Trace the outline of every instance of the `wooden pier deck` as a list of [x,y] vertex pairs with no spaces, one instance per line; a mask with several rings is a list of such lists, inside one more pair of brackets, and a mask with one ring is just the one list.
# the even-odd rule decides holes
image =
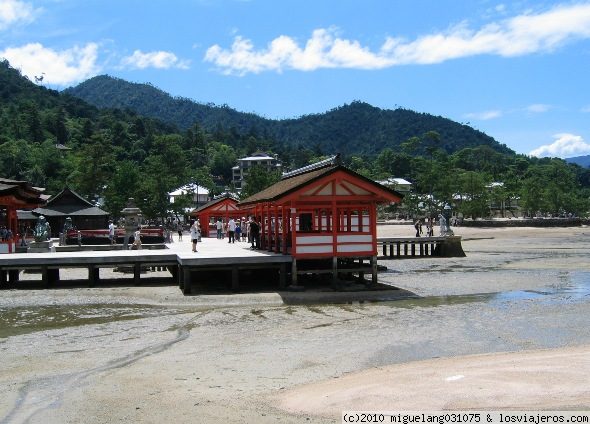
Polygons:
[[19,253],[0,255],[0,288],[18,287],[19,273],[26,270],[40,271],[43,285],[48,288],[60,281],[60,270],[71,268],[86,268],[88,272],[88,286],[94,286],[100,283],[100,268],[132,267],[134,284],[140,284],[142,267],[163,267],[169,270],[174,280],[186,294],[190,293],[193,280],[198,279],[198,272],[208,271],[225,271],[231,273],[233,290],[239,289],[239,271],[246,269],[263,269],[276,268],[280,273],[280,286],[285,287],[288,266],[292,261],[291,256],[273,253],[262,250],[251,250],[249,243],[238,242],[230,244],[225,240],[205,238],[197,246],[198,252],[192,253],[190,240],[186,236],[183,241],[168,244],[166,249],[152,249],[144,248],[140,250],[121,250],[119,245],[116,250],[105,250],[95,251],[89,250],[71,251],[71,246],[65,251],[41,253]]
[[[100,269],[125,267],[133,273],[133,284],[137,285],[141,283],[141,270],[147,268],[165,268],[171,273],[171,282],[176,283],[185,294],[190,294],[193,286],[203,280],[202,276],[207,275],[230,282],[232,290],[237,291],[240,285],[240,274],[257,270],[271,271],[279,279],[279,288],[284,288],[288,285],[287,278],[291,272],[291,280],[296,284],[298,274],[332,272],[334,280],[339,272],[364,274],[373,272],[376,281],[376,260],[370,258],[365,266],[362,259],[356,268],[338,268],[337,263],[325,269],[315,269],[297,268],[291,255],[285,255],[264,250],[252,250],[249,243],[241,242],[230,244],[224,239],[204,238],[197,246],[198,252],[192,253],[190,240],[186,237],[182,242],[176,241],[158,249],[148,249],[146,245],[142,250],[121,250],[119,245],[115,250],[87,250],[71,251],[72,245],[62,251],[43,253],[17,253],[0,255],[0,288],[18,287],[19,276],[22,271],[34,270],[41,273],[42,286],[48,288],[60,282],[60,270],[71,268],[88,269],[87,283],[89,287],[100,285]],[[430,238],[381,238],[377,240],[381,259],[398,259],[431,256],[464,256],[460,243],[460,237],[432,237]]]

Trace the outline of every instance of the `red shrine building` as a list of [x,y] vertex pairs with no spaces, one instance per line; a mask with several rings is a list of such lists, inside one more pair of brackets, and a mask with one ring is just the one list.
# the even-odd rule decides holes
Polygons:
[[284,174],[281,181],[241,201],[238,205],[247,215],[255,217],[260,224],[261,248],[278,253],[289,254],[293,257],[292,274],[293,283],[297,284],[297,274],[330,272],[335,279],[339,272],[371,272],[376,283],[377,271],[377,204],[401,202],[403,195],[375,182],[347,168],[340,163],[339,155],[327,160]]
[[[223,195],[190,212],[191,217],[200,220],[201,234],[204,237],[209,237],[217,219],[221,219],[222,223],[227,223],[231,217],[238,223],[243,216],[244,212],[237,207],[238,201],[229,195]],[[214,229],[212,233],[216,233]]]
[[46,199],[42,196],[43,189],[33,187],[27,182],[0,178],[0,229],[4,229],[6,232],[10,231],[10,237],[4,236],[0,241],[0,253],[9,253],[14,252],[15,246],[20,230],[18,226],[17,213],[17,209],[34,209],[44,204]]

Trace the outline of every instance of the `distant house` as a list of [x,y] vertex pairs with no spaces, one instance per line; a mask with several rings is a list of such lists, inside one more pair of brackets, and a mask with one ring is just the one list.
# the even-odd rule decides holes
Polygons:
[[251,156],[238,159],[238,164],[232,168],[232,183],[237,190],[240,190],[244,188],[244,181],[248,174],[250,169],[254,166],[263,166],[268,172],[279,171],[282,169],[282,165],[277,156],[271,156],[266,153],[258,152]]
[[210,194],[208,189],[197,184],[193,183],[189,183],[169,193],[168,194],[170,203],[174,203],[177,197],[187,195],[187,194],[192,195],[192,204],[187,208],[187,212],[207,203],[210,197],[209,196]]
[[74,227],[78,229],[106,229],[108,226],[108,220],[109,214],[93,204],[71,189],[66,187],[58,194],[50,198],[44,206],[36,208],[32,212],[33,215],[38,216],[43,215],[51,226],[52,232],[52,237],[57,237],[62,230],[67,217],[71,217]]
[[376,182],[387,187],[395,190],[400,193],[407,193],[411,191],[412,187],[412,183],[402,178],[397,178],[391,177],[384,180]]

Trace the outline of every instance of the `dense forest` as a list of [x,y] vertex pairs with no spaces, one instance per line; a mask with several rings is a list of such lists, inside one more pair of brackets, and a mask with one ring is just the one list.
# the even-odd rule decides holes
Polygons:
[[[319,115],[302,116],[290,136],[295,140],[297,131],[302,132],[301,141],[316,134],[314,143],[291,143],[288,139],[275,137],[271,131],[261,131],[262,126],[225,124],[214,117],[187,116],[191,125],[181,126],[163,118],[147,117],[132,108],[99,108],[73,96],[71,90],[62,93],[34,84],[4,61],[0,63],[0,177],[26,180],[55,194],[67,185],[115,215],[123,208],[128,197],[134,197],[146,216],[154,218],[167,216],[170,206],[166,193],[188,182],[196,182],[216,193],[231,188],[231,169],[237,158],[261,151],[278,154],[285,167],[293,169],[321,159],[336,152],[342,152],[345,163],[354,170],[371,178],[403,177],[414,183],[417,192],[406,197],[406,209],[419,213],[420,200],[431,194],[437,203],[450,202],[456,193],[462,194],[461,212],[470,216],[485,216],[489,210],[489,203],[498,199],[519,198],[520,204],[530,213],[540,212],[586,214],[589,210],[590,170],[558,159],[539,159],[518,155],[481,133],[479,141],[472,135],[465,139],[451,129],[443,131],[437,123],[444,119],[409,111],[384,111],[359,102]],[[402,139],[393,146],[367,135],[384,123],[378,115],[386,115],[391,112],[406,114],[410,117],[425,117],[421,124],[409,122]],[[260,189],[278,177],[261,172],[252,172],[248,187],[252,190]],[[350,142],[349,146],[366,146],[348,151],[336,142],[344,133],[365,135]],[[489,183],[500,180],[504,185],[490,190]],[[214,111],[234,113],[227,107],[213,107]],[[286,128],[294,122],[286,121],[279,124]],[[179,201],[174,206],[179,209],[185,206]],[[454,128],[470,128],[456,123]]]
[[293,119],[274,120],[266,119],[254,114],[239,112],[225,105],[200,104],[185,98],[175,98],[151,85],[132,83],[108,76],[97,76],[65,91],[100,108],[110,108],[129,109],[143,116],[155,118],[176,126],[182,130],[190,128],[196,121],[207,132],[216,132],[222,127],[235,134],[249,134],[257,138],[271,138],[277,146],[295,146],[328,153],[338,152],[344,155],[362,154],[373,155],[387,147],[397,150],[404,141],[411,137],[434,130],[441,135],[441,149],[451,153],[461,148],[485,145],[504,153],[512,153],[508,148],[482,132],[445,118],[404,109],[384,110],[358,101],[331,110],[325,113],[308,115]]

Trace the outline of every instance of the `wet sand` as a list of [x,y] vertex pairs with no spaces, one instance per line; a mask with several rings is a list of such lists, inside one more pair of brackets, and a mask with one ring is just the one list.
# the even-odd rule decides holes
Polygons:
[[[455,229],[463,238],[467,258],[429,258],[379,262],[389,267],[378,279],[411,292],[414,298],[393,302],[295,306],[282,305],[278,293],[183,297],[176,286],[53,289],[0,291],[0,422],[60,423],[169,422],[189,423],[264,422],[339,422],[342,409],[465,409],[590,408],[588,389],[590,341],[590,231],[589,227],[550,229]],[[380,226],[380,236],[411,236],[412,226]]]

